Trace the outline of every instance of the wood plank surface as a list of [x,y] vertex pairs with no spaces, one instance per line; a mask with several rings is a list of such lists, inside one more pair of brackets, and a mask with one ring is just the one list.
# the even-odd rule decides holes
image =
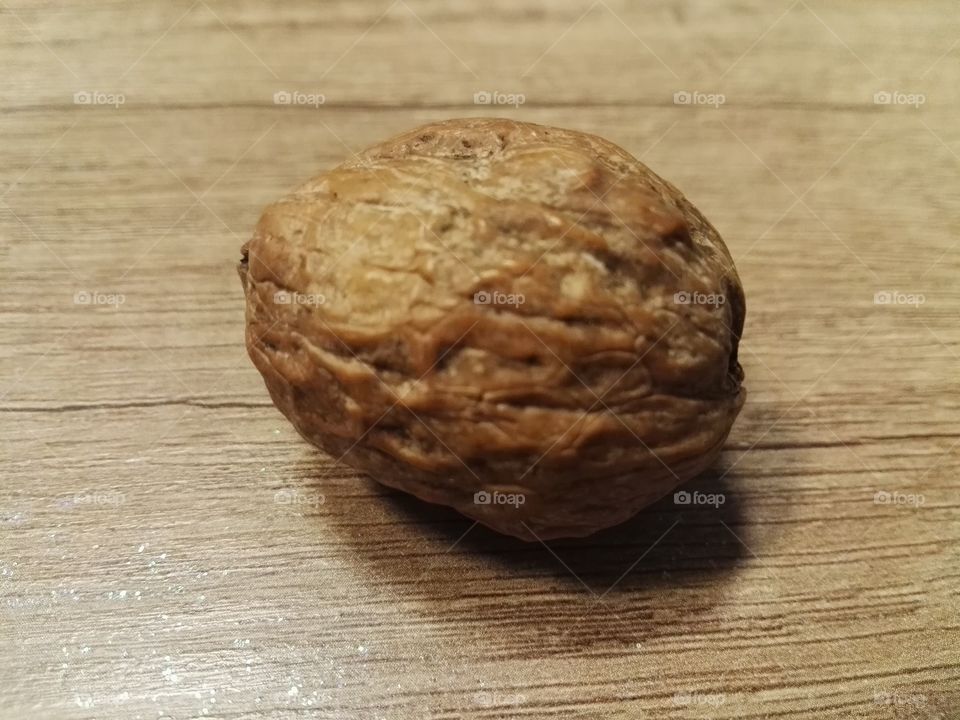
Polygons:
[[[0,413],[0,717],[5,718],[718,718],[960,718],[960,285],[960,7],[955,1],[563,0],[289,2],[0,0]],[[745,285],[748,311],[742,352],[749,398],[716,468],[688,486],[726,498],[720,507],[658,503],[625,525],[583,540],[528,544],[497,536],[455,514],[384,489],[304,443],[273,406],[243,347],[243,301],[234,263],[264,204],[372,142],[433,119],[496,115],[594,132],[617,142],[684,190],[725,236]],[[475,105],[477,92],[523,95],[515,105]],[[323,96],[323,104],[274,104],[278,91]],[[675,102],[675,93],[700,93],[692,103]]]

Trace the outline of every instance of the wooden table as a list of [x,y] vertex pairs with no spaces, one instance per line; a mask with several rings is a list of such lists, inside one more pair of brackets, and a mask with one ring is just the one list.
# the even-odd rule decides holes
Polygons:
[[[960,458],[958,233],[960,229],[960,16],[956,2],[707,1],[703,2],[366,0],[362,2],[40,2],[0,0],[0,129],[2,483],[0,490],[0,718],[52,718],[960,718],[960,504],[957,475]],[[689,487],[726,496],[719,508],[660,502],[627,525],[582,541],[527,544],[495,536],[454,514],[386,491],[305,444],[272,405],[243,348],[243,304],[234,262],[263,205],[369,143],[429,120],[468,115],[497,115],[596,132],[624,146],[683,189],[727,238],[747,290],[748,316],[742,355],[750,396],[716,470]],[[483,91],[502,104],[473,104]]]

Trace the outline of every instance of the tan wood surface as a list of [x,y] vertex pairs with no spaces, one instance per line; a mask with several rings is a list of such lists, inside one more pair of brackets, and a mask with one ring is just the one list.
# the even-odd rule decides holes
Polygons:
[[[960,381],[960,124],[960,7],[954,1],[698,0],[441,1],[141,2],[0,0],[0,398],[0,717],[5,718],[929,718],[960,719]],[[262,206],[293,186],[374,141],[431,119],[491,114],[596,132],[628,148],[686,192],[726,237],[746,288],[748,312],[742,355],[749,397],[716,470],[689,486],[726,497],[719,508],[661,502],[620,528],[583,540],[528,544],[495,536],[455,514],[382,489],[304,443],[273,406],[243,347],[243,302],[234,264]],[[474,92],[523,94],[522,106],[477,106]],[[322,106],[273,104],[281,91],[324,95]],[[725,96],[720,106],[674,103],[678,91]],[[74,103],[78,91],[124,96],[119,106]],[[923,104],[875,103],[877,91],[922,95]]]

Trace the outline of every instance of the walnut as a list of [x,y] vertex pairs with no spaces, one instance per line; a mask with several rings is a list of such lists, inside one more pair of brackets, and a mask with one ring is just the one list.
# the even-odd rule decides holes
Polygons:
[[715,229],[680,192],[616,145],[590,134],[498,119],[459,119],[427,125],[370,148],[266,208],[239,266],[246,297],[246,346],[275,403],[306,439],[381,483],[448,506],[498,531],[528,540],[584,535],[625,520],[709,466],[719,452],[746,397],[737,356],[745,309],[742,288],[728,251]]

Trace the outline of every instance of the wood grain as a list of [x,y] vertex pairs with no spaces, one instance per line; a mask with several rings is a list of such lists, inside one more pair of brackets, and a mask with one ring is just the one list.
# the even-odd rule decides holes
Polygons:
[[[955,2],[666,2],[365,0],[361,2],[41,2],[1,0],[0,55],[8,80],[0,85],[0,399],[0,718],[960,718],[960,508],[957,473],[960,463],[959,127],[960,17]],[[689,488],[725,496],[719,508],[660,502],[628,524],[582,541],[526,544],[492,535],[455,514],[388,492],[306,445],[272,406],[242,344],[243,304],[233,264],[263,205],[363,146],[430,119],[492,114],[595,132],[623,145],[684,190],[722,232],[745,282],[748,310],[742,357],[750,396],[717,468]],[[474,106],[479,91],[524,94],[522,106]],[[277,91],[324,94],[323,105],[274,105]],[[721,105],[674,104],[674,92],[724,94]],[[120,106],[73,103],[78,91],[125,96]],[[876,104],[874,92],[924,95],[924,104]],[[882,292],[898,292],[892,305],[874,302]]]

